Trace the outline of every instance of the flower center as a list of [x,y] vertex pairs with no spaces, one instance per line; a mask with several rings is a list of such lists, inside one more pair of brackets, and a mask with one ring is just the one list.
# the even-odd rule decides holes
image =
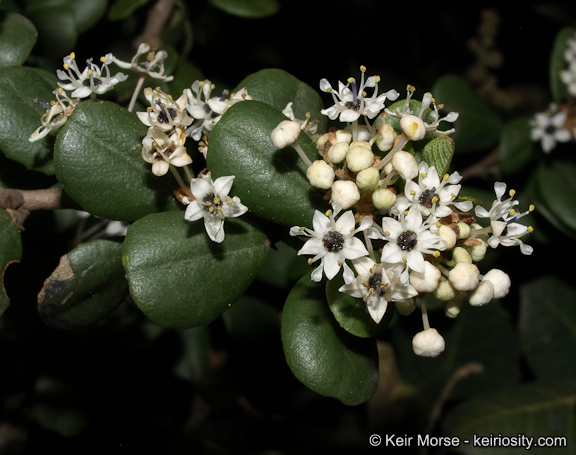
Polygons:
[[222,209],[222,201],[220,197],[215,195],[214,192],[206,195],[203,199],[203,209],[213,215],[220,213]]
[[91,87],[92,86],[97,87],[102,84],[102,83],[101,79],[97,78],[93,78],[91,77],[88,79],[84,79],[82,82],[83,85],[87,87]]
[[401,250],[405,250],[410,251],[416,246],[417,242],[417,234],[414,232],[409,230],[402,233],[398,236],[397,243]]
[[343,249],[344,243],[344,236],[340,232],[336,231],[331,231],[324,235],[323,240],[323,244],[326,249],[330,252],[337,252]]
[[422,193],[418,199],[418,202],[423,206],[429,209],[433,207],[432,206],[435,201],[434,202],[436,188],[434,187],[431,189],[427,189]]
[[166,108],[162,105],[160,101],[156,101],[161,110],[162,111],[158,114],[157,119],[159,123],[170,123],[171,119],[173,121],[176,117],[177,113],[175,109],[171,108]]
[[549,125],[544,128],[544,130],[545,134],[549,135],[553,135],[555,133],[556,129],[553,125]]
[[382,274],[380,273],[375,273],[370,276],[370,277],[365,285],[368,289],[368,293],[371,295],[376,294],[378,297],[382,292],[384,287],[381,282],[382,278]]

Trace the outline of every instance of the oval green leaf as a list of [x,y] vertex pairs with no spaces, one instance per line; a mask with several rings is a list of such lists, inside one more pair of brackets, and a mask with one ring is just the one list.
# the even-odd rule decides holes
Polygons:
[[106,316],[119,305],[129,292],[122,263],[122,242],[106,239],[99,239],[88,243],[81,244],[65,255],[61,257],[59,264],[44,284],[38,296],[38,309],[40,316],[44,323],[53,328],[66,329],[81,327],[94,323]]
[[227,13],[233,15],[246,18],[260,18],[272,15],[276,13],[280,6],[277,0],[210,0],[211,3],[218,8]]
[[35,170],[50,174],[54,173],[52,155],[54,139],[49,135],[35,142],[29,142],[30,135],[41,125],[41,116],[45,113],[45,109],[36,103],[34,99],[39,99],[49,103],[54,97],[53,91],[56,85],[50,85],[44,72],[26,67],[17,67],[13,66],[0,70],[0,129],[0,149],[8,157],[22,164],[31,170]]
[[37,10],[29,11],[28,16],[35,26],[38,32],[39,38],[35,51],[44,56],[48,56],[61,59],[67,54],[71,52],[76,44],[78,36],[76,17],[74,9],[69,6],[64,6],[57,5],[53,6],[47,6]]
[[183,210],[149,215],[133,224],[128,230],[123,249],[123,261],[132,297],[144,314],[158,324],[169,327],[188,328],[206,325],[226,311],[245,290],[256,276],[268,253],[269,245],[267,238],[257,227],[240,218],[226,219],[224,227],[226,232],[225,240],[220,244],[213,243],[207,235],[202,221],[192,222],[185,221]]
[[135,114],[129,112],[115,103],[103,101],[87,101],[79,103],[57,137],[54,153],[54,163],[57,177],[64,187],[68,195],[87,211],[100,217],[115,220],[132,221],[154,212],[178,209],[178,205],[172,193],[172,188],[178,187],[171,175],[160,177],[153,175],[149,164],[144,161],[141,156],[142,140],[146,134],[147,129],[139,120]]
[[353,335],[364,338],[369,338],[377,335],[383,331],[389,324],[394,314],[394,304],[390,303],[380,323],[376,324],[368,312],[364,301],[338,290],[344,283],[342,276],[338,276],[326,283],[326,295],[329,306],[334,316],[342,328]]
[[[287,226],[302,225],[311,225],[315,209],[327,209],[328,205],[320,193],[311,187],[306,176],[306,165],[293,148],[288,147],[279,151],[271,142],[271,132],[285,117],[281,112],[269,105],[258,101],[245,101],[234,105],[222,116],[210,135],[207,162],[214,178],[229,175],[235,175],[234,192],[251,211],[261,217]],[[298,142],[308,157],[313,161],[320,158],[314,143],[305,133],[301,132]]]
[[108,20],[115,21],[127,18],[129,16],[137,9],[146,4],[150,0],[116,0],[110,9],[108,13]]
[[375,393],[378,382],[378,356],[375,339],[363,339],[350,334],[340,327],[329,309],[324,289],[324,284],[311,281],[308,273],[296,283],[288,296],[283,312],[281,326],[281,336],[287,363],[296,377],[306,386],[319,394],[335,398],[347,405],[356,405],[366,402]]
[[426,144],[422,152],[422,159],[430,166],[435,166],[437,173],[441,178],[448,172],[452,158],[454,154],[455,146],[454,142],[449,136],[438,136]]
[[318,92],[307,84],[301,81],[289,73],[280,69],[270,68],[272,69],[264,69],[248,76],[238,84],[234,92],[246,87],[248,93],[254,100],[261,101],[274,107],[280,111],[284,110],[289,102],[293,102],[292,108],[294,112],[295,118],[304,120],[307,113],[310,113],[310,120],[318,120],[318,133],[325,132],[327,123],[327,117],[321,113],[323,106],[323,102]]
[[6,268],[12,263],[20,261],[22,254],[22,243],[20,233],[12,219],[11,215],[4,209],[0,209],[0,283],[2,283],[2,288],[0,294],[0,317],[8,307],[10,302],[3,285],[3,279]]
[[503,128],[499,145],[499,151],[500,167],[503,172],[512,174],[521,168],[530,160],[533,150],[533,143],[530,137],[530,117],[520,117],[511,121]]
[[38,35],[36,29],[31,21],[22,15],[3,11],[0,14],[0,69],[10,66],[16,66],[21,65],[25,62],[36,42]]

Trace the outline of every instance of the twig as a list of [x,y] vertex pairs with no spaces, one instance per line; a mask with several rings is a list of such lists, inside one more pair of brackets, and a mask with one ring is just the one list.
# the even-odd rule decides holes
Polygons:
[[499,151],[497,147],[481,160],[460,172],[460,174],[462,177],[462,181],[469,179],[476,176],[481,177],[485,177],[489,174],[494,172],[498,169]]
[[137,46],[141,43],[146,43],[152,47],[156,47],[160,46],[161,42],[160,36],[162,31],[172,12],[176,0],[157,0],[156,4],[149,11],[146,24],[144,30],[135,40],[134,45]]

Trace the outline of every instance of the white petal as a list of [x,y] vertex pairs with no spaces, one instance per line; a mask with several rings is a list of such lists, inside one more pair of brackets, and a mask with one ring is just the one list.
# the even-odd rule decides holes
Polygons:
[[323,258],[324,271],[327,277],[330,281],[338,273],[340,269],[339,258],[337,254],[331,253],[327,253]]
[[206,212],[205,211],[197,201],[192,201],[187,207],[186,209],[184,218],[188,221],[195,221],[203,217]]
[[231,188],[234,182],[235,176],[224,176],[215,180],[213,184],[216,194],[221,197],[228,195]]

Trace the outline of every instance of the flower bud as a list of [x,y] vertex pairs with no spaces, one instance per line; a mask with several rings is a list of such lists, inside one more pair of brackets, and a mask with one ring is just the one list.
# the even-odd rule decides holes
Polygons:
[[446,278],[441,278],[436,289],[435,289],[433,293],[439,300],[443,301],[447,301],[451,300],[455,298],[457,294],[457,292],[452,285],[449,280],[445,279]]
[[395,306],[397,310],[401,315],[406,316],[410,315],[415,309],[415,303],[413,298],[409,298],[411,299],[400,300],[396,300],[395,302]]
[[445,350],[445,341],[435,328],[430,328],[418,333],[413,337],[412,344],[414,352],[417,355],[425,357],[435,357]]
[[494,287],[490,281],[481,281],[475,289],[471,291],[469,297],[469,301],[470,305],[475,306],[480,306],[484,305],[488,303],[493,299],[494,295]]
[[343,211],[349,208],[355,204],[360,200],[360,194],[357,185],[353,181],[347,180],[338,180],[333,183],[331,188],[332,192],[332,202],[341,204]]
[[393,168],[403,179],[408,180],[412,179],[418,175],[418,165],[415,158],[411,153],[402,150],[395,153],[394,154],[391,161]]
[[470,255],[466,249],[462,247],[455,247],[453,251],[453,257],[452,255],[453,260],[457,263],[464,262],[472,263],[472,259]]
[[463,291],[468,291],[476,288],[479,282],[479,278],[480,274],[477,266],[468,262],[459,262],[449,273],[448,278],[456,290]]
[[297,141],[299,135],[301,130],[300,124],[298,122],[289,120],[281,121],[278,126],[272,131],[271,136],[272,142],[277,149],[282,149],[292,144]]
[[372,195],[372,201],[376,209],[383,210],[388,210],[396,204],[396,194],[388,188],[378,188]]
[[459,222],[457,225],[459,229],[459,232],[458,239],[465,239],[469,237],[471,229],[469,225],[468,224],[463,222]]
[[446,302],[445,303],[445,315],[450,318],[454,319],[460,314],[462,306],[463,300],[462,295],[460,292],[456,297]]
[[374,160],[374,155],[371,149],[357,143],[352,143],[346,157],[346,163],[351,172],[358,172],[367,168],[371,166]]
[[349,144],[351,140],[352,136],[351,132],[343,130],[336,130],[338,131],[330,132],[326,133],[321,136],[316,143],[317,149],[323,152],[328,142],[332,145],[338,143],[343,142]]
[[379,180],[380,174],[379,170],[373,167],[368,168],[363,170],[358,173],[356,177],[356,183],[359,189],[363,190],[370,189],[376,186]]
[[327,163],[323,160],[316,160],[308,168],[306,174],[309,181],[312,186],[318,188],[323,189],[327,189],[331,188],[332,184],[334,183],[335,175],[334,169]]
[[333,163],[341,163],[346,159],[346,155],[349,150],[349,145],[345,142],[339,142],[332,145],[328,151],[328,159]]
[[482,279],[482,281],[488,281],[493,284],[494,292],[494,298],[501,298],[507,295],[510,289],[511,283],[510,277],[506,273],[499,269],[491,269]]
[[448,250],[453,248],[456,244],[458,238],[456,232],[450,227],[446,225],[441,225],[438,232],[440,236],[444,239],[447,245],[446,248]]
[[412,271],[409,276],[410,284],[419,292],[433,292],[438,286],[439,281],[441,276],[440,270],[429,262],[425,260],[424,267],[424,272],[420,272]]
[[426,134],[426,130],[425,125],[422,119],[414,115],[408,115],[400,118],[400,127],[403,132],[409,140],[416,141],[420,140],[424,138]]
[[471,246],[470,249],[470,255],[473,261],[477,262],[481,261],[484,257],[486,253],[487,249],[487,243],[479,238],[477,238],[478,241],[481,242],[480,244]]
[[393,127],[388,123],[382,123],[378,128],[377,133],[377,137],[376,142],[377,146],[380,151],[389,151],[393,146],[396,134]]

